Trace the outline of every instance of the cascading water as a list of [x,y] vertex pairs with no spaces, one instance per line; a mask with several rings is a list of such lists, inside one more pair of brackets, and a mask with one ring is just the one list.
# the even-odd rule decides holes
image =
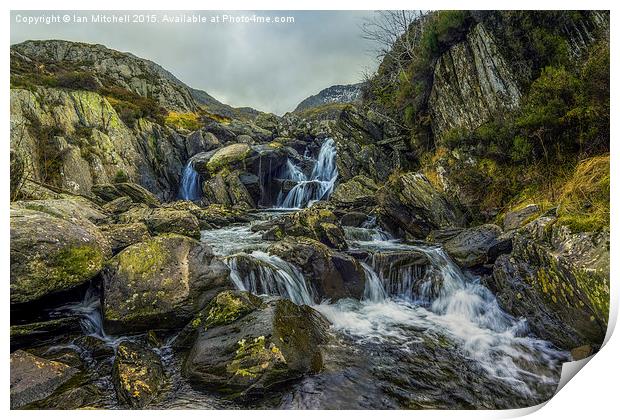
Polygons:
[[183,200],[187,200],[194,201],[200,200],[201,196],[200,176],[194,168],[193,163],[190,159],[184,168],[178,194],[179,199]]
[[338,175],[338,171],[336,165],[336,146],[333,139],[327,138],[321,147],[315,164],[309,178],[297,167],[289,160],[287,163],[287,174],[286,178],[297,183],[286,195],[280,194],[278,199],[277,207],[295,209],[306,207],[317,201],[328,198],[332,192]]
[[311,305],[315,303],[311,290],[306,283],[304,277],[298,269],[280,258],[261,251],[255,251],[250,254],[238,254],[230,256],[225,260],[231,270],[231,279],[237,289],[249,291],[254,294],[261,295],[281,296],[289,299],[297,304]]

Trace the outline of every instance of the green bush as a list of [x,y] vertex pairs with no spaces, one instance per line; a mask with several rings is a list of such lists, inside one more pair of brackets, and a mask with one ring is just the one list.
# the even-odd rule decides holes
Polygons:
[[99,83],[95,76],[92,73],[83,71],[74,71],[57,75],[57,86],[74,90],[81,90],[96,91],[99,87]]

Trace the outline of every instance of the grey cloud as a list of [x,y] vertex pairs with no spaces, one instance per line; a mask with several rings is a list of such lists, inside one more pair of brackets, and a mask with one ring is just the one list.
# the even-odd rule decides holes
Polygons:
[[[234,24],[162,24],[72,24],[28,25],[15,23],[16,15],[37,16],[45,12],[30,11],[26,12],[13,11],[11,23],[11,44],[30,39],[62,39],[101,44],[157,62],[190,86],[204,90],[223,102],[236,106],[248,106],[279,114],[292,110],[304,98],[334,84],[354,83],[360,81],[364,69],[376,67],[376,63],[370,52],[373,46],[360,37],[359,24],[364,17],[372,13],[368,11],[315,11],[199,12],[208,16],[228,13],[234,15],[294,16],[295,24],[258,24],[254,23]],[[77,12],[77,14],[89,15],[95,12]],[[175,12],[154,12],[160,15]]]

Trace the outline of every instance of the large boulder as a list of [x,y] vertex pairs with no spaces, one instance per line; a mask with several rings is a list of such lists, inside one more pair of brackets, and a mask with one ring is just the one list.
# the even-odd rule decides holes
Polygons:
[[435,189],[426,177],[422,174],[409,172],[392,177],[378,192],[378,198],[381,221],[386,228],[397,235],[415,239],[424,239],[433,229],[464,226],[466,220],[462,212],[454,205],[450,201],[447,196]]
[[323,358],[320,344],[326,343],[328,322],[317,312],[308,306],[299,306],[286,299],[268,299],[257,308],[253,308],[254,302],[239,311],[236,308],[243,300],[232,298],[223,300],[222,304],[214,308],[207,328],[200,328],[198,336],[186,359],[183,371],[185,376],[196,386],[234,398],[252,397],[277,388],[292,380],[299,379],[305,374],[319,372],[323,366]]
[[203,207],[196,204],[190,201],[176,201],[169,203],[162,204],[162,208],[171,208],[177,210],[181,210],[188,211],[196,217],[202,230],[223,227],[233,223],[243,223],[251,221],[246,212],[238,208],[229,207],[219,204],[213,204]]
[[12,209],[26,209],[39,211],[64,219],[78,222],[86,220],[96,225],[107,222],[108,218],[105,210],[86,198],[78,196],[73,196],[70,198],[64,198],[39,200],[17,201],[12,203]]
[[269,252],[300,268],[306,280],[311,284],[319,299],[330,299],[335,301],[341,298],[350,297],[361,299],[363,295],[365,286],[365,272],[359,262],[351,256],[334,250],[315,240],[303,237],[290,237],[271,246]]
[[113,367],[112,379],[116,392],[117,397],[120,402],[132,408],[143,408],[155,400],[165,383],[165,375],[162,363],[160,357],[153,351],[133,342],[127,340],[120,343],[117,349]]
[[499,255],[505,253],[509,253],[511,249],[511,240],[507,237],[502,237],[502,231],[498,226],[491,224],[486,224],[463,230],[443,243],[444,250],[462,267],[469,268],[486,264],[492,264]]
[[137,244],[130,246],[108,261],[102,273],[104,293],[103,306],[104,324],[109,333],[146,331],[154,326],[162,329],[173,328],[183,325],[217,293],[229,286],[228,269],[223,263],[215,258],[210,247],[188,237],[172,234],[165,234]]
[[534,218],[541,213],[541,209],[539,205],[535,204],[529,204],[522,207],[512,210],[508,212],[504,215],[503,224],[503,228],[507,231],[519,228],[529,221],[530,221]]
[[11,325],[10,330],[10,342],[12,350],[29,346],[41,346],[58,340],[60,337],[77,334],[81,332],[81,325],[79,316],[67,316],[69,317],[58,318],[47,320],[31,322],[26,324]]
[[61,213],[47,212],[12,206],[10,221],[11,232],[10,251],[11,259],[10,282],[12,304],[31,302],[54,293],[68,290],[85,283],[95,276],[101,269],[105,261],[111,254],[108,242],[96,226],[84,218],[65,216]]
[[509,313],[526,318],[531,329],[535,334],[565,349],[571,349],[585,345],[597,348],[602,344],[606,333],[609,313],[609,232],[572,233],[566,226],[560,226],[554,216],[542,216],[517,231],[513,237],[513,249],[511,255],[501,255],[494,264],[493,275],[486,279],[488,287],[494,291],[501,306]]
[[10,405],[11,409],[18,409],[36,401],[46,398],[77,374],[78,370],[71,367],[63,363],[52,361],[35,356],[23,350],[18,350],[10,355]]
[[317,204],[315,206],[262,223],[253,225],[252,228],[255,231],[265,231],[263,238],[269,240],[280,240],[286,236],[305,237],[314,239],[332,248],[340,250],[345,250],[348,246],[345,239],[344,231],[338,223],[337,218],[332,211]]

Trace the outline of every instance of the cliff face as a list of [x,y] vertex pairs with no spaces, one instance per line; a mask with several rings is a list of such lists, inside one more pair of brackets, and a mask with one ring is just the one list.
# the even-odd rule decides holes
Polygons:
[[441,139],[448,130],[459,127],[475,129],[483,122],[499,112],[516,108],[519,104],[522,93],[518,86],[516,78],[505,57],[499,52],[496,44],[492,37],[482,24],[476,24],[463,41],[453,46],[439,58],[434,68],[432,88],[429,100],[429,107],[435,139]]
[[34,92],[24,89],[11,89],[11,147],[19,151],[26,161],[26,167],[30,168],[29,178],[54,185],[72,192],[89,195],[93,184],[109,184],[120,176],[141,184],[164,199],[169,199],[177,188],[178,177],[187,158],[184,139],[174,131],[142,119],[132,129],[124,123],[106,98],[95,92],[81,91],[68,91],[52,88],[39,88]]

